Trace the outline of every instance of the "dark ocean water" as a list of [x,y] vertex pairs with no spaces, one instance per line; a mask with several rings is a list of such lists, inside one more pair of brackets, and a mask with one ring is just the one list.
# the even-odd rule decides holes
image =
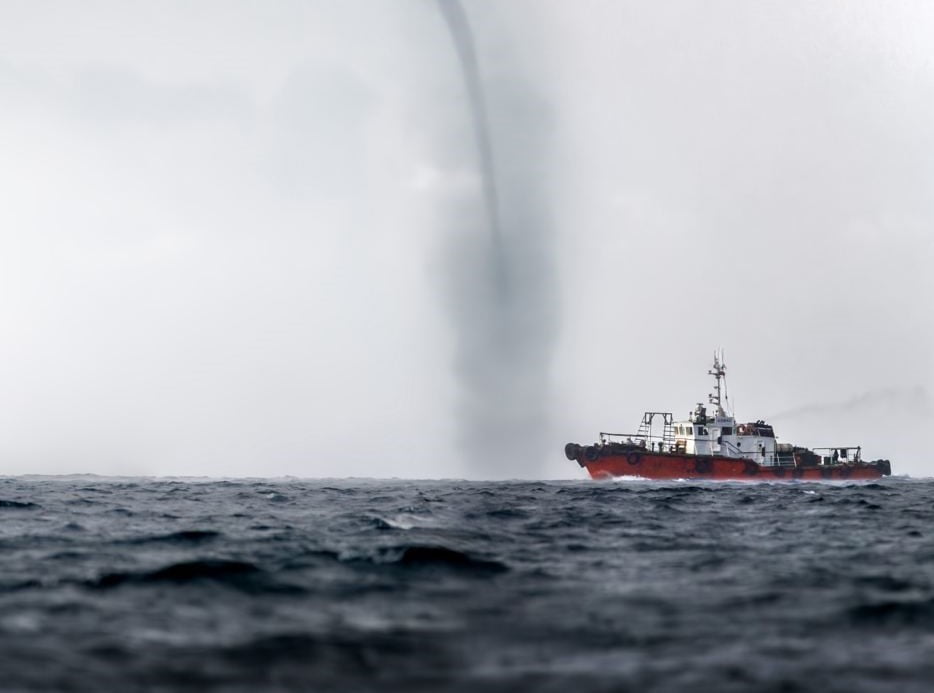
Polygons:
[[777,484],[608,482],[524,483],[252,480],[232,481],[72,478],[0,478],[0,687],[4,690],[252,690],[820,691],[931,691],[934,679],[934,482],[896,479],[860,484]]

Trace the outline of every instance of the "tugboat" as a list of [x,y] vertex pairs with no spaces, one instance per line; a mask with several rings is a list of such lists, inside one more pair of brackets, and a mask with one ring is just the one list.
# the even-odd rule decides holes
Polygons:
[[[863,462],[861,445],[809,448],[778,442],[773,427],[762,420],[741,424],[724,409],[723,402],[727,402],[724,358],[720,351],[714,354],[713,368],[707,372],[716,379],[714,392],[707,396],[711,410],[699,402],[685,421],[675,421],[672,412],[645,412],[637,432],[633,434],[600,433],[599,442],[592,445],[566,444],[565,451],[567,458],[578,462],[595,479],[632,476],[650,479],[691,479],[784,481],[797,480],[856,480],[875,479],[892,474],[890,461],[886,459]],[[659,427],[662,435],[655,434]]]

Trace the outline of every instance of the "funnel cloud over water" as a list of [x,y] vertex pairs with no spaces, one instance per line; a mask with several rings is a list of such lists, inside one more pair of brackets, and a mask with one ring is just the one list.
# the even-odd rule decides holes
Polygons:
[[[463,73],[482,184],[482,200],[460,199],[450,208],[445,263],[448,305],[456,336],[456,370],[460,388],[458,419],[460,442],[474,472],[492,476],[524,476],[538,471],[546,448],[548,370],[555,327],[553,272],[550,256],[551,232],[547,217],[543,154],[546,135],[541,106],[511,56],[497,56],[495,73],[482,80],[474,37],[466,14],[458,1],[439,0],[438,6],[447,23]],[[497,129],[489,128],[488,106],[496,116]]]
[[464,83],[468,93],[479,162],[482,173],[482,186],[491,246],[490,260],[496,272],[495,276],[501,290],[506,291],[505,282],[506,278],[498,208],[497,181],[488,122],[487,109],[471,29],[463,8],[457,0],[439,0],[438,6],[448,25],[463,73]]

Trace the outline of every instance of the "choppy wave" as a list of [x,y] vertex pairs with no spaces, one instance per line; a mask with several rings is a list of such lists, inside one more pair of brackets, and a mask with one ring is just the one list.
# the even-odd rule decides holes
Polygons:
[[934,482],[891,479],[867,484],[593,483],[548,483],[228,481],[162,481],[44,478],[0,479],[0,671],[9,690],[507,690],[926,691],[934,677]]
[[37,508],[40,506],[35,503],[0,499],[0,509],[30,509]]
[[240,561],[220,560],[210,560],[204,559],[173,564],[152,570],[138,573],[126,572],[108,573],[90,584],[94,587],[106,588],[135,583],[140,584],[165,582],[182,584],[200,580],[209,580],[219,582],[229,582],[235,584],[243,580],[247,576],[251,577],[262,571],[253,564]]

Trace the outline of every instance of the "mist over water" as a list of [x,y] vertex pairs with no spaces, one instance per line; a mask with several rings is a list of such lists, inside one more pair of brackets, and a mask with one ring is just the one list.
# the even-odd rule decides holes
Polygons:
[[828,414],[848,414],[874,408],[884,408],[898,412],[915,412],[925,415],[931,415],[931,400],[923,386],[916,386],[910,389],[886,388],[865,392],[841,401],[809,404],[776,413],[768,419],[792,419],[807,416],[820,416]]
[[[481,179],[481,195],[462,198],[451,204],[448,213],[448,240],[444,247],[447,289],[446,305],[456,336],[455,370],[460,388],[458,410],[459,444],[475,473],[491,476],[522,476],[541,470],[541,457],[548,454],[541,434],[547,425],[548,369],[556,331],[555,280],[551,257],[551,230],[546,196],[547,120],[542,120],[543,105],[529,87],[521,65],[509,56],[498,55],[494,72],[485,80],[468,16],[458,1],[439,0],[438,7],[446,22],[461,68]],[[499,132],[491,130],[488,109],[495,111]]]

